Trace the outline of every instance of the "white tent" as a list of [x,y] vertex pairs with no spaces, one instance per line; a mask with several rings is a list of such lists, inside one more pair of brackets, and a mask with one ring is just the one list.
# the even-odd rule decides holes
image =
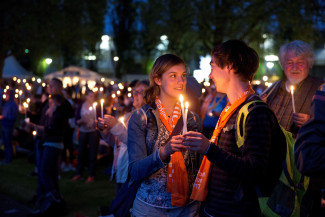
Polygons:
[[9,55],[5,60],[4,64],[2,77],[5,78],[19,77],[22,78],[28,78],[33,76],[33,74],[22,67],[13,55]]
[[[100,81],[103,76],[95,72],[88,69],[75,66],[70,66],[68,67],[63,69],[46,75],[43,77],[47,80],[50,80],[55,77],[62,79],[64,87],[68,84],[71,85],[75,85],[79,81],[81,85],[85,85],[88,81],[89,84],[89,82],[93,83],[97,81]],[[104,78],[106,79],[104,80],[108,80],[110,81],[111,79]]]

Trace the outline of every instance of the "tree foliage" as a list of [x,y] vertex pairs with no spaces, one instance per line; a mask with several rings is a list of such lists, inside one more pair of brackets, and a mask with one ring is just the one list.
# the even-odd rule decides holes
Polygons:
[[[49,56],[58,59],[62,59],[61,65],[75,64],[79,62],[82,54],[85,49],[91,52],[95,52],[95,47],[102,34],[104,26],[104,16],[106,12],[106,0],[98,0],[95,5],[94,2],[89,0],[82,1],[66,0],[52,0],[48,1],[38,0],[12,0],[10,1],[4,1],[1,10],[1,17],[2,21],[0,25],[1,42],[0,61],[2,65],[8,51],[10,51],[18,57],[24,57],[30,59],[31,64],[29,69],[41,75],[43,72],[38,66],[42,58]],[[26,48],[30,51],[27,55],[24,52]]]

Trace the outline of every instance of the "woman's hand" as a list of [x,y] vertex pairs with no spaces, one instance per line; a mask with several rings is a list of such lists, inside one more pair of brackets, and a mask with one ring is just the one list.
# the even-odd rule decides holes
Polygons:
[[210,141],[202,134],[198,132],[195,132],[191,131],[184,134],[183,144],[186,149],[197,152],[202,154],[206,154],[207,150],[209,147]]
[[181,135],[176,135],[178,136],[173,136],[169,142],[164,146],[160,148],[159,153],[159,155],[162,161],[166,162],[170,155],[178,151],[182,151],[186,150],[186,149],[183,144],[183,136]]
[[99,130],[103,130],[107,128],[108,126],[104,119],[103,119],[100,117],[98,117],[97,124]]
[[104,115],[104,121],[107,125],[110,129],[111,128],[115,126],[118,122],[118,121],[114,116],[110,115]]

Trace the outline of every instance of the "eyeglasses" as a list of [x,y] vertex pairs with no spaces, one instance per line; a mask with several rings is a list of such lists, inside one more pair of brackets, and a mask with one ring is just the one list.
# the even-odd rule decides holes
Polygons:
[[133,93],[134,96],[141,95],[139,94],[143,95],[144,91],[145,90],[140,90],[138,91],[134,90]]

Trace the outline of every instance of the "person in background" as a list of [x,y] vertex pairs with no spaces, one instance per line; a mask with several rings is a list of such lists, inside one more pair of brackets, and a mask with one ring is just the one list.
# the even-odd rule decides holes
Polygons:
[[[309,75],[309,71],[312,67],[314,62],[314,54],[310,45],[300,40],[296,40],[281,46],[279,54],[279,60],[282,68],[283,68],[285,76],[282,80],[276,82],[269,88],[264,91],[261,96],[269,105],[276,115],[281,126],[295,135],[296,135],[301,126],[309,120],[311,112],[310,109],[312,98],[316,91],[323,82],[322,80]],[[292,99],[290,91],[290,85],[294,86],[294,90],[295,114],[293,111]]]
[[[75,118],[74,116],[70,118],[69,118],[68,122],[69,122],[64,138],[64,149],[62,153],[62,159],[61,168],[63,172],[65,172],[76,169],[72,166],[72,164],[74,159],[73,152],[73,135],[75,128]],[[70,104],[73,110],[74,113],[75,111],[75,105],[73,100],[72,99],[72,92],[71,88],[64,88],[62,92],[64,97]]]
[[212,53],[210,78],[214,82],[218,91],[226,94],[229,100],[227,105],[220,115],[219,120],[211,139],[207,139],[202,133],[189,131],[182,136],[182,144],[187,150],[205,154],[193,188],[191,198],[202,202],[200,216],[208,217],[213,216],[239,216],[244,217],[261,216],[257,194],[254,187],[259,187],[262,194],[266,196],[271,193],[282,171],[282,162],[286,155],[285,139],[274,114],[266,107],[253,109],[247,117],[245,125],[245,139],[242,146],[238,147],[236,141],[236,121],[240,108],[248,102],[261,99],[254,92],[250,84],[259,66],[259,57],[255,50],[239,40],[230,40],[214,47]]
[[4,158],[1,164],[8,164],[12,161],[13,155],[12,139],[13,133],[14,128],[18,114],[18,107],[15,101],[14,95],[15,93],[13,89],[8,89],[5,94],[5,98],[6,102],[3,107],[2,110],[2,114],[0,115],[1,125],[1,130],[2,138],[4,146]]
[[109,141],[112,135],[115,139],[114,152],[114,157],[111,176],[111,180],[115,177],[116,185],[116,193],[118,193],[123,184],[127,180],[129,159],[127,147],[127,128],[129,120],[133,113],[138,111],[145,103],[144,98],[144,92],[148,85],[148,81],[138,81],[133,90],[133,104],[134,110],[130,112],[123,116],[123,119],[118,120],[114,116],[110,115],[104,115],[104,118],[98,118],[98,127],[100,130],[101,135],[104,140],[109,143]]
[[311,109],[311,117],[300,129],[298,133],[295,145],[295,161],[298,169],[303,175],[310,176],[313,183],[318,183],[313,185],[313,191],[314,197],[312,210],[311,217],[320,216],[318,217],[324,216],[325,212],[325,143],[325,84],[323,84],[320,89],[321,90],[315,92]]
[[42,146],[43,148],[40,163],[38,189],[38,196],[39,196],[36,208],[29,216],[58,216],[66,212],[66,204],[60,193],[59,186],[59,160],[64,146],[63,142],[66,125],[66,119],[63,105],[64,103],[64,96],[57,94],[53,94],[49,99],[48,107],[45,113],[45,120],[44,125],[39,125],[31,123],[31,125],[39,131],[42,131],[44,136]]
[[222,111],[225,107],[227,103],[227,98],[226,94],[218,92],[216,90],[215,84],[212,82],[210,85],[211,91],[205,98],[202,104],[201,109],[201,119],[203,127],[203,128],[202,132],[205,137],[209,138],[211,137],[217,123],[220,115]]
[[[90,90],[86,90],[86,100],[81,104],[77,110],[76,115],[76,123],[79,128],[79,136],[78,145],[79,143],[77,160],[76,175],[71,180],[83,180],[82,174],[85,164],[85,159],[87,152],[89,155],[89,174],[86,183],[91,183],[95,181],[94,177],[95,177],[96,166],[97,158],[97,152],[99,144],[99,135],[95,125],[95,111],[98,118],[98,112],[93,110],[93,105],[96,97],[94,92]],[[89,150],[87,147],[89,144]]]
[[[127,145],[129,157],[129,170],[130,182],[137,181],[142,183],[137,192],[136,197],[131,210],[131,215],[139,217],[144,216],[195,216],[198,210],[199,203],[189,199],[190,191],[198,169],[199,159],[196,153],[184,150],[180,144],[181,140],[179,140],[180,136],[174,136],[168,140],[178,121],[182,121],[179,99],[180,94],[184,94],[186,86],[186,63],[179,57],[172,54],[165,54],[156,59],[151,71],[149,79],[150,83],[149,88],[145,92],[146,105],[133,114],[129,121],[128,128],[128,138]],[[188,113],[187,126],[188,130],[196,131],[200,131],[200,124],[198,116],[191,112]]]

